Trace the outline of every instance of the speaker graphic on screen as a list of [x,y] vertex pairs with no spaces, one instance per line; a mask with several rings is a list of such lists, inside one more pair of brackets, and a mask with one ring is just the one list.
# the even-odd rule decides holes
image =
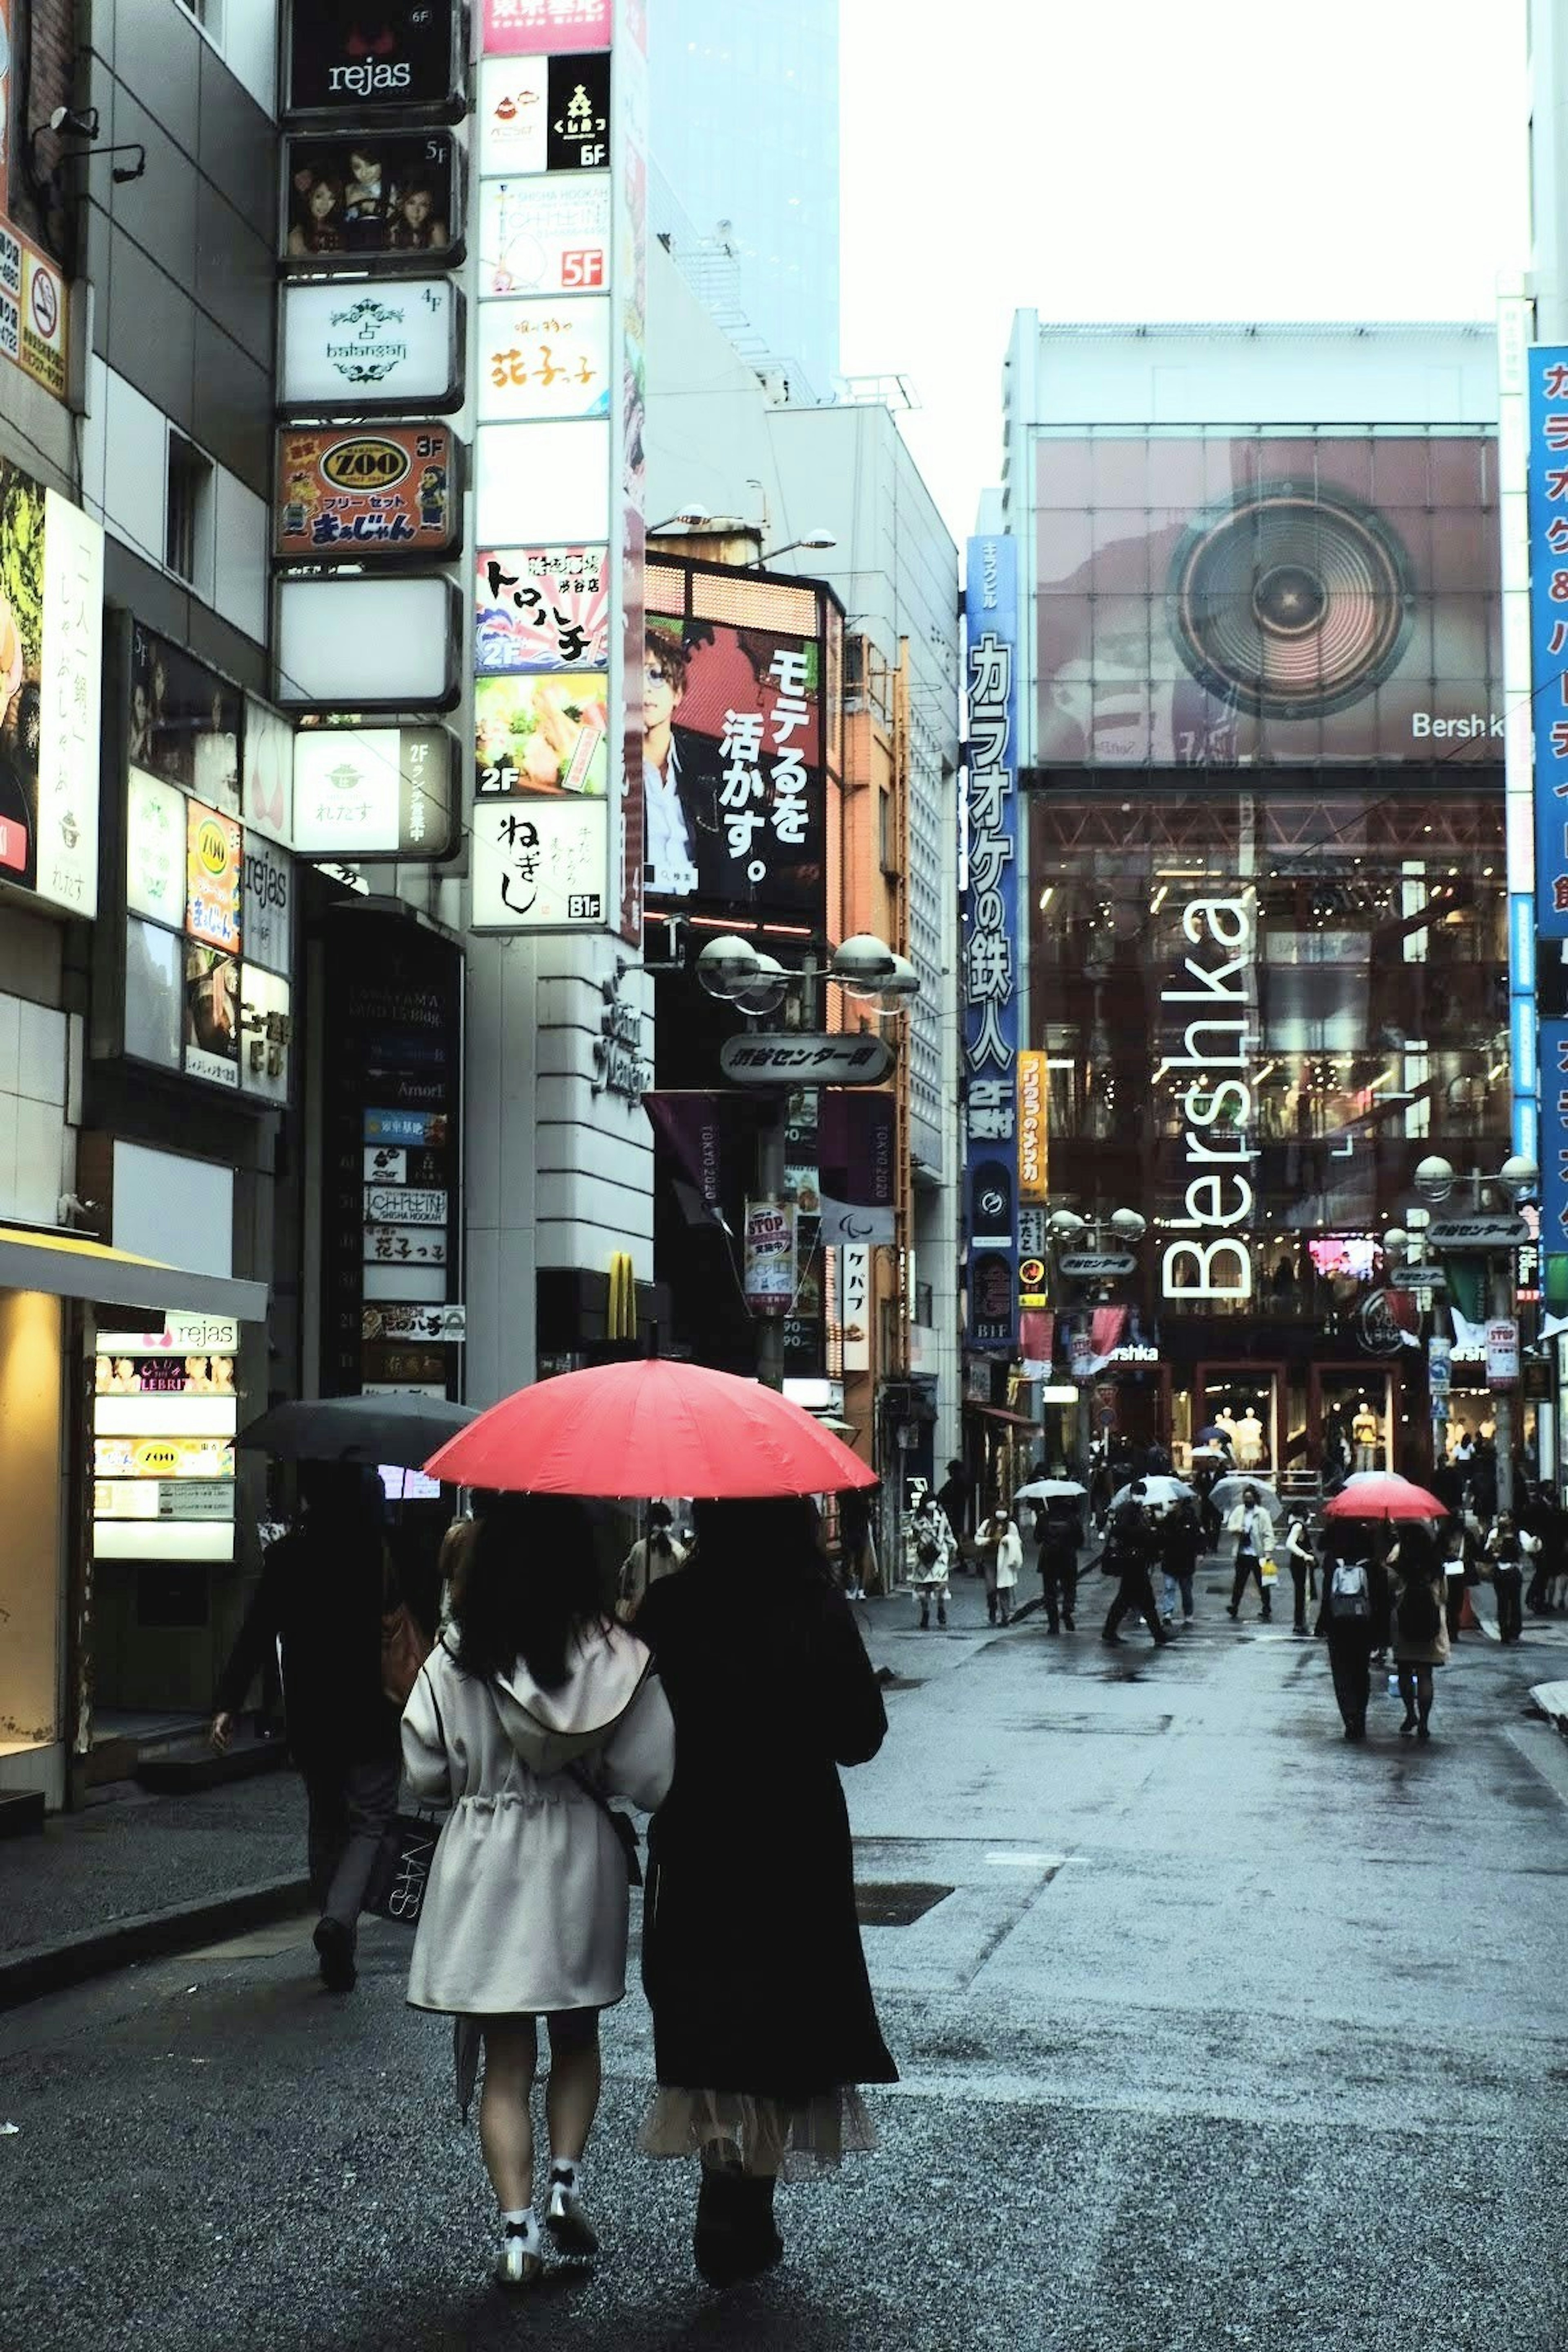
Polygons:
[[1167,614],[1176,647],[1193,677],[1211,693],[1248,715],[1291,719],[1327,715],[1358,702],[1394,672],[1410,637],[1415,588],[1411,563],[1386,518],[1339,490],[1308,491],[1287,481],[1259,485],[1196,517],[1176,549],[1170,574]]

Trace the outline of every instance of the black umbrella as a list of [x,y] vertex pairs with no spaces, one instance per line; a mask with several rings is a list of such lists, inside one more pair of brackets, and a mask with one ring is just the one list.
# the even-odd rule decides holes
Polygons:
[[238,1433],[237,1444],[265,1451],[279,1460],[343,1462],[368,1465],[417,1466],[479,1416],[476,1409],[411,1391],[388,1393],[291,1401],[272,1408]]

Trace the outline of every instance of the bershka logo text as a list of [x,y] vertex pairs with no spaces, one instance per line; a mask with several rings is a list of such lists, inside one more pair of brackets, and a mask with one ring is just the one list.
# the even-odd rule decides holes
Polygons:
[[395,64],[376,61],[332,67],[329,72],[329,87],[331,91],[364,97],[382,92],[405,90],[411,86],[412,68],[408,61]]
[[1412,738],[1457,740],[1472,740],[1480,737],[1500,740],[1505,735],[1502,716],[1476,711],[1459,718],[1437,718],[1429,712],[1418,710],[1411,714]]

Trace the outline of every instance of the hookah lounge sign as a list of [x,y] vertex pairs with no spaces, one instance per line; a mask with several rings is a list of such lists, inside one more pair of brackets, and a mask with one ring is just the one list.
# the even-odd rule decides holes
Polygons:
[[1257,1034],[1256,900],[1247,890],[1233,897],[1194,898],[1182,914],[1182,937],[1194,947],[1161,993],[1161,1004],[1179,1008],[1173,1019],[1183,1025],[1179,1051],[1163,1055],[1164,1071],[1192,1073],[1180,1098],[1184,1214],[1162,1218],[1166,1232],[1189,1236],[1167,1243],[1162,1259],[1162,1288],[1167,1300],[1239,1300],[1252,1295],[1252,1258],[1247,1234],[1256,1197],[1250,1170],[1258,1153],[1247,1138],[1256,1114],[1252,1077]]

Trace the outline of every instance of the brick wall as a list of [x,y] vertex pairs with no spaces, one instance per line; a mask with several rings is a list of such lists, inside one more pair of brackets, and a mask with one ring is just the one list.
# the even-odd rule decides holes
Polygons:
[[[10,89],[11,134],[7,160],[9,185],[5,207],[15,225],[47,250],[66,257],[70,216],[45,187],[41,202],[29,186],[29,132],[33,125],[46,121],[51,110],[73,100],[77,41],[75,0],[9,0],[12,50]],[[45,179],[59,160],[60,149],[53,135],[46,132],[36,144],[40,173]]]

